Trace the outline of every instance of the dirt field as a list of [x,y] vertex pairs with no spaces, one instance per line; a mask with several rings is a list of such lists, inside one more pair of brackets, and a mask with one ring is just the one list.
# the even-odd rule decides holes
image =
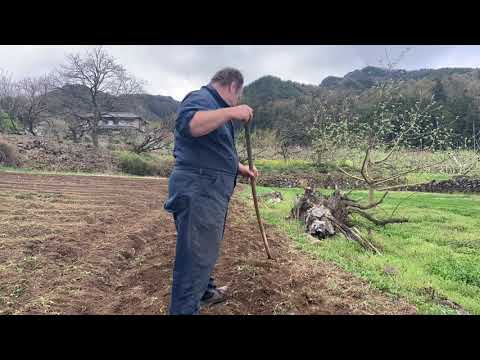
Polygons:
[[[114,177],[31,175],[0,172],[0,314],[166,314],[168,305],[175,240],[175,228],[170,215],[162,209],[167,190],[167,179],[133,179]],[[222,252],[216,271],[216,280],[219,285],[230,284],[230,299],[223,304],[201,311],[205,314],[414,314],[416,309],[401,299],[393,299],[371,289],[363,282],[332,265],[314,260],[295,249],[291,241],[267,225],[267,230],[276,261],[268,261],[265,256],[253,211],[234,195],[231,204]]]

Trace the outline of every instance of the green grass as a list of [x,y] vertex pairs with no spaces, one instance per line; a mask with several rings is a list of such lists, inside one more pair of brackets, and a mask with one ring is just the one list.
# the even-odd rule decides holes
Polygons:
[[433,180],[439,181],[448,180],[452,177],[451,176],[447,174],[441,173],[430,173],[426,172],[428,173],[411,173],[407,175],[406,174],[406,179],[408,183],[408,184],[423,183],[429,182]]
[[[283,160],[272,160],[260,159],[255,161],[255,165],[261,173],[303,173],[318,174],[319,172],[334,171],[335,173],[335,164],[326,164],[320,167],[311,161],[295,159],[285,161]],[[439,181],[451,179],[451,175],[438,172],[423,172],[421,173],[411,173],[406,175],[406,183],[410,184],[421,183],[425,183],[434,180]],[[339,162],[339,163],[343,168],[352,171],[349,161]]]
[[[277,226],[293,239],[298,247],[323,259],[335,263],[344,269],[366,280],[374,287],[388,293],[407,298],[422,314],[456,314],[454,310],[441,304],[431,296],[431,288],[439,296],[460,304],[469,313],[480,315],[480,196],[401,192],[390,193],[381,207],[374,212],[378,217],[389,216],[401,200],[401,204],[395,216],[407,216],[410,221],[404,224],[390,224],[383,228],[374,227],[362,219],[355,219],[365,235],[368,227],[374,229],[372,240],[383,249],[381,256],[367,252],[356,243],[348,241],[340,235],[313,245],[304,233],[303,228],[299,222],[284,220],[291,208],[296,194],[302,194],[302,189],[287,189],[258,187],[259,194],[275,190],[282,192],[285,200],[279,204],[264,203],[261,210],[263,218],[269,223]],[[353,198],[366,200],[367,196],[366,191],[356,191],[351,194]],[[391,266],[397,270],[397,274],[391,275],[384,273],[385,266]],[[241,195],[245,199],[250,197],[248,186]]]

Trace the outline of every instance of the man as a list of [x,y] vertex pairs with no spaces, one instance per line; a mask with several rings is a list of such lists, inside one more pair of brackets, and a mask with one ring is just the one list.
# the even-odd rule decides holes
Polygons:
[[173,214],[177,232],[176,251],[170,309],[170,314],[198,314],[200,306],[221,302],[225,299],[224,288],[217,288],[214,284],[211,275],[218,257],[220,244],[223,238],[229,201],[235,187],[238,173],[248,178],[258,176],[257,169],[251,170],[239,162],[235,146],[233,119],[247,123],[253,117],[253,111],[248,105],[238,105],[243,91],[243,76],[237,69],[225,68],[215,74],[208,85],[190,93],[185,97],[179,107],[176,121],[174,155],[176,160],[174,169],[169,179],[169,196],[164,206],[167,211]]

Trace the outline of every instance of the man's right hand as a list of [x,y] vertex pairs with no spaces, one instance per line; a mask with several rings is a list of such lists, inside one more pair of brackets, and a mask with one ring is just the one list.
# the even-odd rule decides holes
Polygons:
[[231,117],[236,120],[247,122],[251,120],[253,116],[253,109],[247,105],[240,105],[233,107],[229,108]]

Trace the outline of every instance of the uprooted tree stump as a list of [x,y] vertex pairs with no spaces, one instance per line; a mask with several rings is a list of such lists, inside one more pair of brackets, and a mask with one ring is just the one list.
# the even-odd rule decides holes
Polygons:
[[387,191],[378,202],[368,205],[364,205],[342,193],[340,190],[336,189],[331,196],[325,196],[320,193],[316,193],[312,187],[306,187],[303,196],[296,199],[289,217],[300,220],[306,225],[306,231],[311,235],[317,238],[321,239],[341,233],[349,240],[358,242],[361,246],[378,254],[381,252],[367,239],[363,237],[355,226],[351,218],[351,214],[357,214],[379,226],[384,226],[391,223],[401,223],[409,221],[404,218],[392,218],[381,220],[368,213],[367,210],[375,208],[383,202],[388,193]]

